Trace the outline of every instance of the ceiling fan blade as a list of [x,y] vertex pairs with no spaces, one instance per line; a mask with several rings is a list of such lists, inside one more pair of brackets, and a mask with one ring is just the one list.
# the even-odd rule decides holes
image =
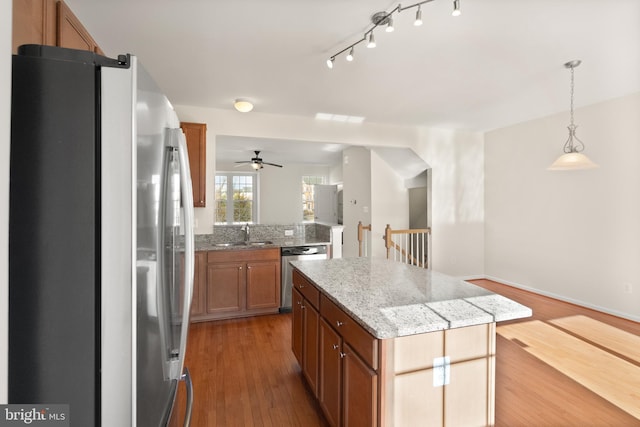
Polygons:
[[250,163],[255,163],[252,161],[237,161],[233,163],[241,164]]
[[266,162],[262,162],[262,164],[267,165],[278,167],[282,168],[283,167],[282,165]]

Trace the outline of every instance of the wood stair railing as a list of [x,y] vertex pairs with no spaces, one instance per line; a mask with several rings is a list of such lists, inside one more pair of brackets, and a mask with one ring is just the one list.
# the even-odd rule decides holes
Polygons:
[[418,229],[392,230],[389,224],[386,225],[384,237],[387,259],[390,259],[424,268],[430,268],[431,240],[431,232],[430,228]]
[[357,235],[359,247],[359,257],[365,256],[369,256],[368,251],[368,242],[370,239],[371,228],[371,224],[364,226],[360,220],[358,223]]

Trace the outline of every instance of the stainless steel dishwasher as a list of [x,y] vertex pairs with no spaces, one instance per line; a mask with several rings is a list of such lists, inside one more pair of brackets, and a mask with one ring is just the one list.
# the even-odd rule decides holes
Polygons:
[[293,267],[288,262],[298,260],[316,260],[327,259],[327,249],[326,245],[319,245],[317,246],[307,246],[285,247],[281,248],[281,263],[282,261],[281,274],[282,279],[281,286],[281,303],[280,312],[290,312],[292,308],[292,273]]

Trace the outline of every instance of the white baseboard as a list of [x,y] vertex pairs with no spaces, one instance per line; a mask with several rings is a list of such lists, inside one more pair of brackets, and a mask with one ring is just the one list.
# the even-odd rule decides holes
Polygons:
[[621,312],[582,301],[574,299],[561,295],[550,292],[544,291],[507,280],[488,275],[482,275],[481,277],[465,278],[461,280],[471,280],[486,279],[527,291],[540,295],[548,297],[598,311],[636,322],[640,322],[640,316],[636,316],[628,313]]

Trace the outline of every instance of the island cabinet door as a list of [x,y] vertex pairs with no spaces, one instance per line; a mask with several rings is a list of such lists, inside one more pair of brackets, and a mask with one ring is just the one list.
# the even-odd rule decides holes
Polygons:
[[320,317],[318,312],[308,301],[304,300],[302,308],[303,314],[303,349],[302,353],[303,361],[302,365],[303,369],[303,373],[314,395],[318,396],[318,384],[319,354],[318,350],[319,342],[319,325]]
[[320,319],[320,340],[319,344],[320,348],[320,384],[318,400],[328,422],[332,426],[336,426],[341,425],[342,379],[342,361],[341,357],[342,349],[342,338],[328,325],[324,319]]
[[343,343],[343,351],[341,355],[343,362],[343,385],[344,407],[343,414],[345,427],[352,427],[356,426],[369,427],[377,424],[377,408],[378,392],[377,388],[378,382],[377,374],[367,366],[348,344]]
[[302,295],[294,287],[292,290],[292,350],[296,359],[301,367],[303,366],[302,352],[303,350],[303,308],[302,310],[303,299]]

